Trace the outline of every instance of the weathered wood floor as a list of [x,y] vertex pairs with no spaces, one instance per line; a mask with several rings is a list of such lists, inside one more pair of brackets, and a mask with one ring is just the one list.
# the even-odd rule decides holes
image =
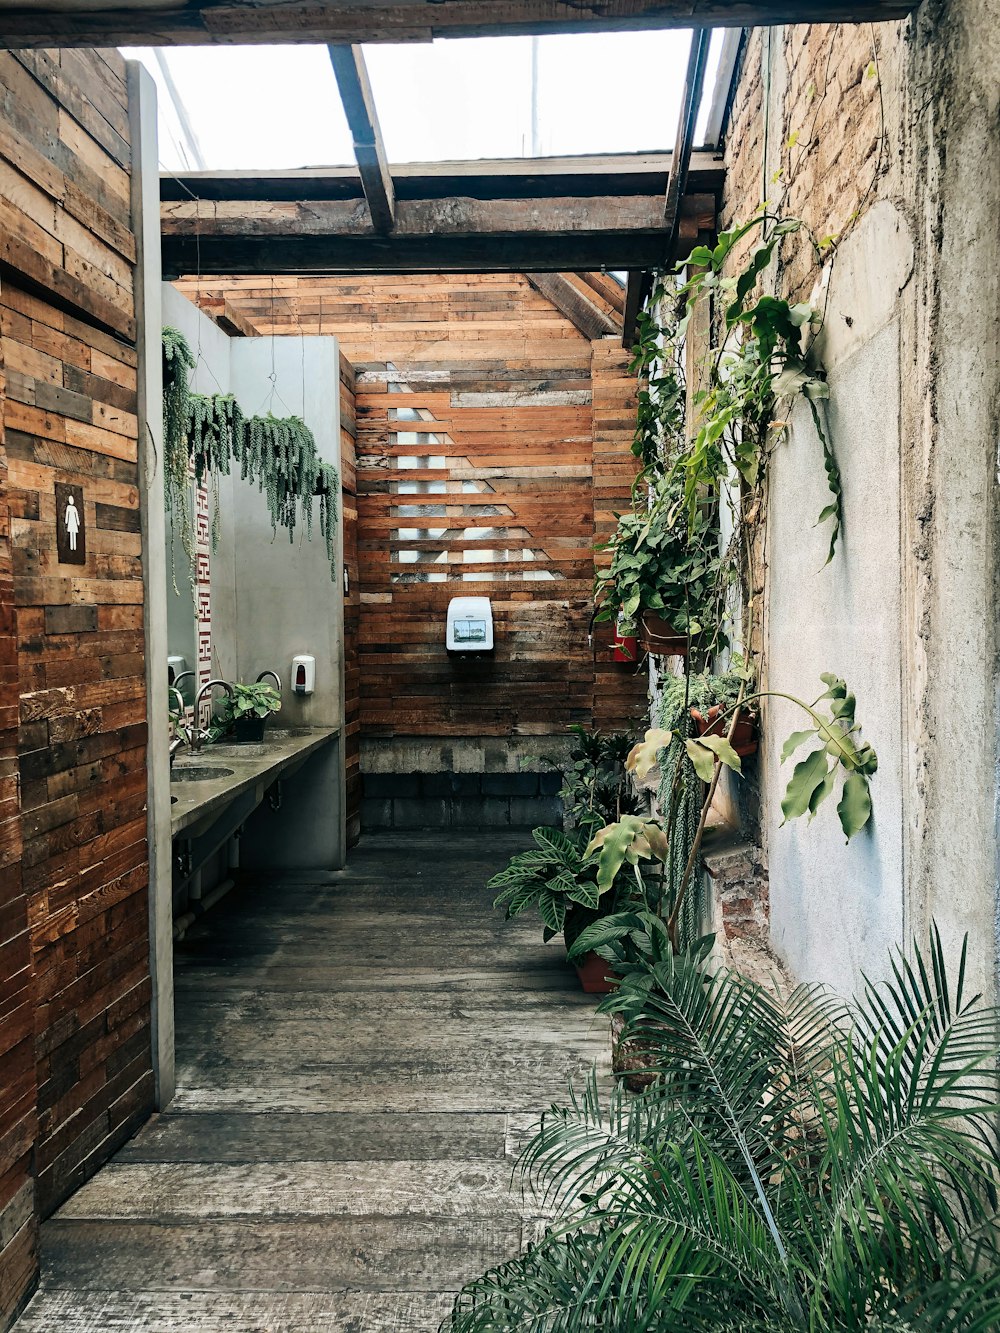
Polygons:
[[177,961],[178,1093],[168,1113],[158,1116],[44,1226],[42,1287],[15,1328],[27,1333],[433,1333],[460,1283],[517,1251],[532,1222],[532,1204],[509,1190],[512,1155],[540,1109],[563,1095],[567,1080],[606,1060],[606,1028],[554,945],[542,946],[536,923],[504,925],[483,884],[527,838],[485,832],[482,837],[381,834],[353,850],[349,872],[319,878],[289,877],[228,897],[179,948]]

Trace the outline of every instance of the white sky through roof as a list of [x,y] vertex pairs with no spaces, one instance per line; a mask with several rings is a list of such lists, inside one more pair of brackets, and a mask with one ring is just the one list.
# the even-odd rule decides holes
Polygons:
[[[167,48],[162,53],[208,170],[266,170],[353,162],[351,142],[327,52],[323,45]],[[439,40],[431,44],[369,45],[365,52],[387,153],[392,162],[532,156],[532,39],[524,37]],[[690,41],[689,31],[666,31],[545,36],[537,39],[539,156],[669,149],[673,146]],[[125,55],[143,60],[159,88],[161,167],[169,172],[196,168],[154,50],[128,48]],[[701,120],[707,115],[720,41],[714,33]]]

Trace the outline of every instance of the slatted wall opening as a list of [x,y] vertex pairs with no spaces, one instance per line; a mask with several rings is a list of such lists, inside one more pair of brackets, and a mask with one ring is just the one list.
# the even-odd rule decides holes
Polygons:
[[[611,458],[595,456],[595,410],[592,355],[621,341],[592,342],[521,274],[451,274],[402,277],[185,279],[177,285],[193,299],[226,301],[263,333],[334,333],[357,372],[357,556],[360,584],[357,656],[363,738],[564,736],[569,722],[594,722],[596,678],[601,672],[603,717],[639,719],[645,694],[644,678],[633,667],[605,669],[589,643],[596,526],[614,495],[626,503],[634,468],[625,435],[614,440]],[[489,660],[448,659],[444,645],[445,616],[451,596],[487,594],[493,602],[498,647]],[[626,403],[632,384],[622,355],[601,367],[602,393]],[[581,283],[597,302],[614,293],[611,279],[589,274],[593,284]]]

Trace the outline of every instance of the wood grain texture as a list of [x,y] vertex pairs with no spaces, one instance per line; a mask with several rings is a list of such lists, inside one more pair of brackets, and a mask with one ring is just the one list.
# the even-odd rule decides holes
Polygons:
[[702,0],[694,9],[688,0],[611,0],[583,7],[572,0],[407,0],[403,4],[385,0],[330,0],[319,6],[312,0],[197,0],[179,7],[174,0],[155,0],[97,8],[91,0],[25,0],[15,9],[0,16],[0,38],[9,45],[99,45],[245,43],[285,41],[312,42],[429,41],[437,37],[689,27],[693,19],[710,26],[746,26],[788,23],[877,21],[905,16],[914,6],[906,0],[756,0]]
[[[3,687],[0,762],[0,834],[4,849],[0,895],[0,1013],[4,1034],[0,1064],[0,1327],[33,1279],[37,1220],[94,1172],[139,1124],[151,1105],[145,827],[145,723],[133,296],[134,239],[130,224],[128,119],[123,61],[116,51],[0,51],[0,334],[6,383],[1,410],[4,442],[0,588]],[[56,485],[70,485],[85,497],[86,562],[78,566],[59,563]],[[25,1184],[31,1187],[26,1217],[15,1211]]]
[[[178,950],[178,1099],[169,1114],[155,1118],[43,1228],[44,1280],[17,1333],[229,1333],[401,1332],[434,1329],[460,1283],[515,1254],[540,1223],[538,1202],[510,1188],[512,1158],[541,1109],[562,1096],[568,1076],[583,1077],[594,1061],[607,1076],[607,1031],[556,945],[542,946],[531,925],[502,922],[484,882],[523,842],[507,834],[492,839],[387,835],[363,840],[346,872],[321,876],[266,877],[229,896],[191,931]],[[413,913],[409,932],[400,929],[407,903]],[[410,976],[411,988],[397,987],[396,976]]]
[[[230,302],[263,332],[335,333],[354,368],[352,456],[357,476],[356,527],[351,495],[345,495],[345,542],[357,555],[359,606],[347,605],[348,671],[353,671],[352,639],[356,634],[360,729],[365,736],[522,736],[563,734],[571,722],[592,723],[600,674],[603,718],[624,725],[642,712],[645,683],[633,670],[605,669],[607,635],[600,639],[597,659],[587,641],[594,568],[593,541],[608,535],[609,508],[626,504],[634,467],[629,448],[634,421],[634,386],[624,358],[608,355],[617,338],[590,340],[522,275],[470,274],[455,276],[182,280],[178,285],[189,296]],[[498,647],[490,660],[448,659],[443,643],[445,610],[451,596],[476,592],[492,596]],[[594,287],[567,273],[573,292],[618,325],[620,316],[598,274]],[[601,375],[600,406],[594,406],[594,365]]]

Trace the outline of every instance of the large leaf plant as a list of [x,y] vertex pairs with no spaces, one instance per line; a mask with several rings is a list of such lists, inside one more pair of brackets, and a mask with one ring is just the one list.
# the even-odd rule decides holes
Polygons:
[[648,967],[645,984],[626,984],[601,1007],[623,1016],[625,1039],[642,1045],[655,1079],[645,1093],[603,1095],[595,1079],[544,1115],[520,1162],[523,1184],[551,1223],[526,1251],[466,1286],[442,1326],[444,1333],[913,1333],[995,1333],[1000,1317],[1000,1250],[997,1211],[1000,1165],[996,1131],[998,1012],[967,992],[964,948],[954,978],[949,976],[940,939],[933,931],[927,952],[893,958],[889,985],[865,984],[859,1000],[844,1003],[817,989],[801,987],[785,1000],[731,970],[706,976],[700,953],[664,956]]

